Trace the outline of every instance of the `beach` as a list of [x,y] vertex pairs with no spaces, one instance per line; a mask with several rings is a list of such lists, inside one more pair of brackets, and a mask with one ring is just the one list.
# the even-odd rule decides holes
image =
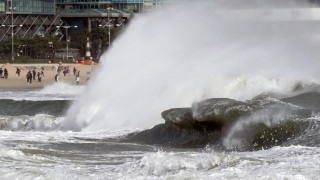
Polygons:
[[[9,63],[5,64],[0,64],[0,68],[4,69],[5,67],[8,71],[8,79],[0,78],[0,89],[31,89],[42,88],[47,85],[53,84],[55,81],[55,75],[59,73],[55,70],[59,67],[59,64],[12,64]],[[62,64],[60,67],[62,70],[59,75],[59,81],[65,82],[73,85],[77,85],[76,78],[73,72],[74,66],[78,72],[80,70],[80,80],[79,85],[83,85],[87,83],[87,79],[92,76],[99,67],[99,65],[94,65],[72,64]],[[41,72],[41,68],[44,68],[44,75],[41,79],[41,82],[38,82],[38,78],[36,76],[36,80],[32,80],[32,84],[28,84],[27,81],[26,76],[29,70],[32,72],[35,67],[36,73]],[[64,76],[63,71],[65,67],[69,67],[70,73]],[[20,76],[16,75],[16,71],[18,67],[21,71]]]

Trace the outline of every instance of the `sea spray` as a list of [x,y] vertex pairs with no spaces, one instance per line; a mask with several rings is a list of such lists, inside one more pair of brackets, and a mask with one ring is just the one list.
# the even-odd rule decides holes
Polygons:
[[[125,127],[137,127],[141,128],[150,127],[162,122],[160,114],[164,110],[174,107],[189,107],[193,102],[208,98],[225,97],[241,100],[249,99],[263,92],[275,91],[282,92],[290,91],[292,87],[297,81],[312,80],[316,81],[319,76],[318,69],[320,65],[319,56],[319,39],[316,39],[319,27],[310,21],[283,21],[282,17],[274,19],[270,11],[270,4],[256,3],[254,7],[259,11],[245,10],[247,3],[241,4],[243,16],[239,11],[230,11],[230,6],[236,5],[228,2],[226,6],[222,1],[203,1],[169,6],[161,11],[137,15],[120,38],[114,43],[112,47],[102,58],[103,68],[70,108],[64,125],[65,129],[82,130],[90,130]],[[282,7],[277,7],[278,3],[274,3],[272,8],[277,9]],[[298,7],[291,3],[289,7]]]

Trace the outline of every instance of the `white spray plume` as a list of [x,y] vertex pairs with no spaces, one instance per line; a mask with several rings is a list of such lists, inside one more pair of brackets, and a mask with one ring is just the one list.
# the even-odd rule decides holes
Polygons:
[[[176,6],[168,7],[159,12],[151,12],[136,16],[122,36],[114,43],[112,48],[102,57],[103,68],[91,82],[85,91],[70,108],[65,126],[70,129],[83,130],[110,129],[122,127],[140,128],[149,127],[163,122],[160,115],[163,110],[176,107],[190,107],[193,102],[207,98],[226,97],[241,100],[249,99],[263,92],[270,91],[289,91],[297,80],[316,80],[319,76],[320,58],[319,43],[319,26],[313,21],[278,21],[268,20],[270,13],[268,8],[257,11],[242,9],[242,11],[225,9],[220,1],[218,6],[213,2],[200,2],[196,3],[179,4]],[[238,16],[242,14],[251,13],[251,16]]]

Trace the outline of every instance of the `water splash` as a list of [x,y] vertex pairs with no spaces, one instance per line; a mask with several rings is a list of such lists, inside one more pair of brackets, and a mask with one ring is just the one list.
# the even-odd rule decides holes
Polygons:
[[[83,129],[90,130],[125,127],[149,127],[162,122],[160,114],[164,110],[174,107],[181,107],[190,106],[195,100],[199,101],[206,98],[225,97],[241,100],[249,99],[263,92],[273,91],[284,92],[290,91],[296,82],[307,80],[315,81],[319,76],[318,69],[320,65],[319,56],[319,39],[314,38],[317,34],[319,27],[311,22],[301,22],[265,21],[270,14],[267,8],[256,6],[259,10],[249,16],[240,16],[232,11],[227,11],[222,2],[217,5],[213,2],[203,1],[194,3],[169,7],[160,12],[150,12],[146,14],[139,15],[134,19],[125,32],[113,45],[110,51],[102,56],[103,67],[100,73],[90,83],[85,92],[73,105],[69,110],[65,128],[79,130]],[[251,14],[249,10],[243,9],[242,12]]]

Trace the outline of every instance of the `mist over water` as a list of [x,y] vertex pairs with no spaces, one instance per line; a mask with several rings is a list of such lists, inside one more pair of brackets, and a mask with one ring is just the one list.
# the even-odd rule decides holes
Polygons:
[[[175,107],[190,107],[193,102],[209,98],[230,98],[238,100],[245,100],[265,92],[289,93],[295,83],[299,81],[310,83],[317,83],[319,77],[320,57],[319,45],[320,40],[319,27],[314,21],[284,21],[281,16],[278,20],[269,14],[270,4],[256,4],[254,12],[252,9],[230,10],[230,4],[225,5],[221,2],[202,1],[195,3],[173,5],[158,12],[153,12],[137,15],[120,38],[115,41],[111,49],[102,58],[103,67],[99,74],[90,81],[89,85],[69,109],[65,125],[66,129],[81,130],[112,129],[117,128],[145,128],[164,122],[161,118],[161,111]],[[296,6],[290,3],[290,8]],[[278,8],[275,3],[272,8]]]

